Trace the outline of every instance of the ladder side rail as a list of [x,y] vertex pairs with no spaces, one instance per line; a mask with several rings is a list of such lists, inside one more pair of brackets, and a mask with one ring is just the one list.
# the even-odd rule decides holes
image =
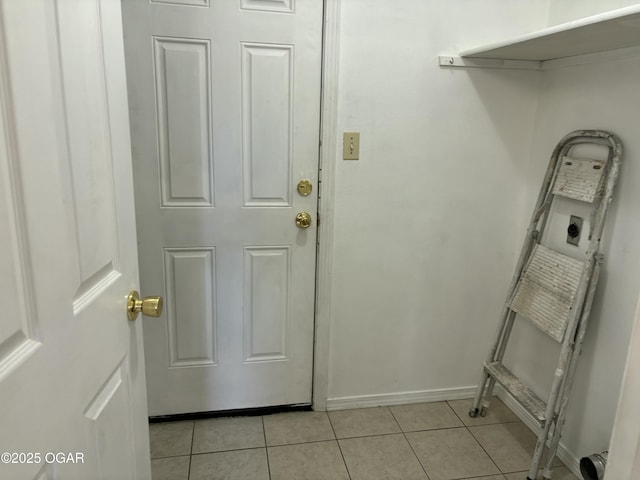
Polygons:
[[[565,375],[573,348],[573,344],[583,306],[595,267],[595,260],[593,256],[586,261],[580,280],[573,303],[574,307],[568,321],[567,327],[561,349],[557,366],[548,398],[545,414],[547,421],[539,434],[538,440],[535,449],[529,479],[534,480],[541,460],[544,448],[551,424],[559,394]],[[598,244],[599,240],[593,239],[591,244]]]
[[552,154],[556,156],[556,161],[551,181],[547,191],[547,197],[541,211],[541,215],[539,220],[538,233],[538,244],[542,241],[545,230],[548,223],[548,219],[551,212],[553,202],[556,196],[552,193],[563,158],[567,155],[574,145],[573,143],[567,140],[568,143],[562,143],[572,134],[569,134],[560,142]]
[[559,143],[561,145],[584,143],[595,143],[615,148],[617,146],[621,147],[621,143],[617,136],[607,131],[586,129],[582,130],[575,130],[569,133],[562,138]]
[[[605,193],[606,185],[596,194],[597,208],[593,209],[590,216],[590,230],[588,239],[591,241],[594,233],[594,227],[597,222],[596,216],[606,195]],[[620,151],[616,147],[615,143],[616,139],[614,137],[611,142],[608,142],[609,152],[608,158],[606,162],[605,178],[608,178],[613,163],[616,162],[615,156],[620,156]],[[617,174],[615,171],[614,174],[617,180]]]
[[594,223],[591,230],[592,237],[587,252],[587,256],[593,256],[598,254],[600,246],[602,234],[604,229],[606,217],[613,198],[613,192],[619,176],[622,149],[619,141],[616,137],[612,135],[613,139],[617,143],[611,146],[610,159],[608,162],[608,170],[606,173],[605,187],[603,197],[598,208],[594,216]]
[[487,389],[487,382],[491,382],[491,378],[483,367],[480,383],[479,383],[475,393],[472,405],[468,413],[471,418],[476,418],[480,411],[480,406],[481,402],[486,403],[485,397],[485,393]]
[[[498,349],[508,340],[505,336],[505,331],[512,311],[508,308],[508,304],[505,304],[501,316],[501,320],[495,334],[495,339],[493,343],[487,359],[487,363],[490,363],[494,358]],[[490,382],[491,386],[494,384],[489,377],[488,373],[484,370],[483,366],[481,380],[477,387],[473,402],[469,412],[470,417],[475,418],[479,412],[480,403],[483,402],[486,406],[486,399],[485,401],[487,390],[493,390],[493,388],[487,388],[487,382]]]
[[[549,396],[547,401],[545,413],[546,421],[538,435],[531,466],[527,480],[535,480],[537,476],[537,472],[541,461],[545,444],[548,437],[558,395],[564,381],[565,369],[567,368],[572,350],[571,346],[572,342],[566,338],[563,342],[556,371],[555,371]],[[574,316],[570,321],[570,326],[574,329],[576,321]]]
[[602,254],[597,254],[594,271],[585,302],[584,308],[581,316],[580,323],[576,336],[573,342],[573,350],[570,361],[560,395],[560,404],[555,422],[554,432],[549,447],[549,454],[543,475],[543,479],[550,480],[552,475],[551,468],[553,460],[557,452],[561,435],[565,420],[566,408],[573,385],[579,357],[582,349],[582,345],[588,324],[604,258]]
[[501,320],[496,333],[494,343],[487,358],[487,363],[496,360],[496,353],[501,349],[501,345],[508,341],[508,335],[504,334],[512,311],[510,306],[523,270],[529,259],[534,246],[538,243],[538,231],[535,224],[538,221],[535,215],[527,232],[527,238],[524,245],[517,263],[515,271],[508,289],[506,299],[501,314]]
[[496,382],[495,378],[489,375],[486,389],[481,399],[481,405],[480,416],[484,416],[490,405],[491,397],[492,397]]
[[[509,308],[507,319],[504,325],[500,342],[500,344],[494,356],[493,360],[489,360],[489,362],[496,361],[502,361],[516,316],[516,312],[510,309]],[[482,383],[487,385],[483,392],[481,390],[477,405],[475,405],[475,400],[472,409],[481,407],[480,414],[483,417],[483,413],[488,410],[495,385],[495,378],[491,377]]]
[[501,362],[505,354],[507,345],[508,339],[511,333],[512,329],[517,313],[511,309],[509,314],[505,328],[504,337],[504,341],[502,342],[497,350],[495,357],[492,361],[499,361]]

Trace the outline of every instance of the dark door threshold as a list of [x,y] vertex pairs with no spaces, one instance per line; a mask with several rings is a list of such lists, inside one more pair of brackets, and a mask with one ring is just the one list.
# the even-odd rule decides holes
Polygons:
[[221,417],[256,416],[269,415],[278,413],[300,411],[313,411],[311,404],[299,404],[297,405],[288,405],[261,407],[242,409],[236,409],[216,411],[198,412],[167,415],[153,416],[149,417],[149,423],[156,423],[205,419]]

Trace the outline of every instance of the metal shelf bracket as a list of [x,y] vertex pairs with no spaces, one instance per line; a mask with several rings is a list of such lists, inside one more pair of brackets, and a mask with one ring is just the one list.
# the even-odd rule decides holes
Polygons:
[[499,69],[522,70],[542,70],[542,62],[533,60],[510,60],[483,58],[472,58],[447,55],[438,56],[440,66],[451,68],[486,68]]

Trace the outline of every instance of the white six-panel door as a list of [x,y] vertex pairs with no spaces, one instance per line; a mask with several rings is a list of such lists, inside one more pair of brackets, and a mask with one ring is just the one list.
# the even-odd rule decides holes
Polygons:
[[149,449],[141,323],[127,320],[125,300],[128,291],[138,287],[136,241],[120,0],[85,0],[29,1],[1,0],[0,5],[0,241],[0,448],[0,478],[13,480],[94,479],[150,479]]
[[[144,290],[165,292],[166,312],[161,321],[145,320],[144,327],[150,415],[311,403],[316,232],[322,11],[321,0],[125,0],[124,6],[125,38],[132,127],[133,155],[142,281]],[[313,222],[307,230],[296,227],[296,214],[308,211]],[[313,191],[304,197],[295,189],[300,179],[310,179]]]

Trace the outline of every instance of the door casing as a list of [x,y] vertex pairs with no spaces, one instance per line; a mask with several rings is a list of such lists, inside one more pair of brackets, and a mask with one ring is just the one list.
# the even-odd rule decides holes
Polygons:
[[318,201],[319,226],[317,236],[318,246],[317,253],[316,286],[315,329],[312,404],[314,410],[325,411],[327,407],[329,377],[329,357],[331,314],[332,308],[331,285],[333,253],[333,225],[335,170],[339,152],[337,124],[338,97],[339,49],[340,8],[341,0],[324,0],[321,97],[320,148],[319,167],[320,191]]

